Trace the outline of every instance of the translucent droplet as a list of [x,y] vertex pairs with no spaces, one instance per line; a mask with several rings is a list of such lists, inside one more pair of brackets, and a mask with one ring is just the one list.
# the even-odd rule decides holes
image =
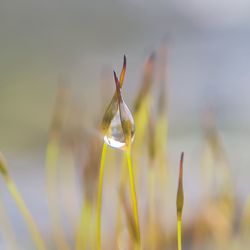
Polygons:
[[[105,143],[114,148],[121,149],[125,147],[126,145],[123,129],[122,128],[120,115],[119,108],[111,122],[106,134],[105,133],[104,139]],[[135,133],[135,125],[134,120],[130,111],[126,105],[127,104],[123,103],[123,107],[126,111],[126,119],[130,119],[129,120],[131,124],[131,142],[133,141]]]

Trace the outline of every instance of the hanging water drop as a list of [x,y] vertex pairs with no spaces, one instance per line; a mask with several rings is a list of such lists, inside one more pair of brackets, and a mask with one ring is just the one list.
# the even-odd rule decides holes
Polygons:
[[[121,149],[125,147],[126,145],[125,137],[124,134],[121,122],[121,119],[119,109],[118,109],[110,124],[110,125],[105,135],[104,134],[104,139],[105,143],[114,148]],[[135,133],[135,125],[134,120],[130,111],[125,103],[123,101],[123,106],[126,111],[126,119],[128,119],[131,125],[131,142],[133,141]]]
[[134,138],[135,130],[135,126],[133,117],[130,111],[124,101],[121,94],[121,87],[124,79],[126,68],[126,57],[124,56],[123,68],[120,77],[119,81],[114,70],[114,77],[115,81],[116,91],[104,115],[101,126],[102,126],[102,131],[104,135],[104,142],[111,147],[121,149],[127,146],[129,147],[132,142]]

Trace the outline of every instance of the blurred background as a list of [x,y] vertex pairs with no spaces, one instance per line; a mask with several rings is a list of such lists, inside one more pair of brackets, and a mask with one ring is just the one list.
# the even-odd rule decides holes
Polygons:
[[[145,0],[67,1],[13,1],[1,0],[0,8],[0,149],[7,160],[10,171],[40,229],[49,241],[51,226],[46,195],[45,169],[44,169],[46,149],[59,83],[66,82],[70,87],[70,102],[67,121],[75,129],[74,121],[79,122],[84,129],[84,135],[98,136],[96,126],[115,90],[112,75],[113,68],[119,72],[122,65],[123,54],[127,55],[127,71],[123,92],[127,105],[131,107],[139,90],[145,61],[150,53],[158,48],[164,39],[167,49],[168,113],[168,160],[173,167],[174,185],[173,193],[176,194],[176,185],[180,152],[185,150],[185,174],[186,198],[184,219],[191,218],[195,212],[194,206],[200,204],[202,197],[198,175],[200,168],[200,157],[204,140],[203,126],[207,116],[211,111],[222,144],[227,156],[239,210],[235,216],[239,218],[250,190],[249,179],[250,156],[249,152],[250,144],[250,84],[250,2],[246,0],[236,0],[204,1],[192,0],[185,1],[163,0],[149,1]],[[1,183],[1,198],[21,249],[34,249],[24,222],[2,181]],[[73,190],[77,190],[73,214],[80,211],[82,179],[78,174]],[[0,249],[13,249],[7,247],[3,236],[5,216],[2,215],[0,229]],[[66,184],[61,187],[64,198],[62,204],[68,203],[67,196],[72,194]],[[174,204],[164,216],[175,218],[175,195],[169,204]],[[65,229],[71,242],[74,234],[66,222]],[[103,89],[109,89],[107,96],[103,97]],[[103,78],[111,79],[104,82]]]

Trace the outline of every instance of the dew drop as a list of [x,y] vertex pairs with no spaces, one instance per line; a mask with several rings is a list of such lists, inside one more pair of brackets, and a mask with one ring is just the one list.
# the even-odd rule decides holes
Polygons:
[[[125,139],[121,123],[121,121],[119,109],[118,109],[116,113],[111,122],[106,134],[105,133],[104,139],[105,143],[111,147],[115,148],[120,149],[124,148],[126,145]],[[123,103],[123,107],[125,108],[126,112],[126,116],[129,120],[132,126],[131,127],[131,142],[133,141],[135,133],[135,125],[134,120],[131,113],[125,103]]]

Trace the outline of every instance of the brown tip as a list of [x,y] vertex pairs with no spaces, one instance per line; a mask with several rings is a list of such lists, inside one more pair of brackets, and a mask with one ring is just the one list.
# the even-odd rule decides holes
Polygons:
[[121,94],[120,87],[121,89],[120,83],[118,79],[115,71],[113,71],[114,75],[115,82],[116,88],[116,92],[118,100],[121,101]]
[[123,64],[123,68],[126,68],[127,61],[126,56],[124,53]]
[[154,52],[153,51],[147,59],[145,65],[145,73],[144,73],[146,78],[150,76],[151,76],[151,75],[153,72],[154,67],[156,59],[156,53]]
[[126,65],[127,63],[126,56],[124,53],[123,64],[122,71],[121,71],[119,80],[120,82],[120,87],[122,87],[125,76],[126,70]]
[[177,213],[178,219],[181,219],[184,202],[184,198],[183,185],[183,165],[184,153],[182,152],[180,161],[179,178],[178,184],[177,197],[176,203],[177,207]]
[[179,179],[180,180],[182,180],[183,174],[183,164],[184,156],[184,152],[181,153],[180,164]]
[[117,88],[119,89],[120,88],[118,79],[115,71],[113,71],[115,81],[116,87]]
[[156,56],[156,53],[154,52],[152,52],[148,60],[151,62],[155,60]]
[[184,156],[184,152],[182,152],[181,155],[180,164],[183,165]]

